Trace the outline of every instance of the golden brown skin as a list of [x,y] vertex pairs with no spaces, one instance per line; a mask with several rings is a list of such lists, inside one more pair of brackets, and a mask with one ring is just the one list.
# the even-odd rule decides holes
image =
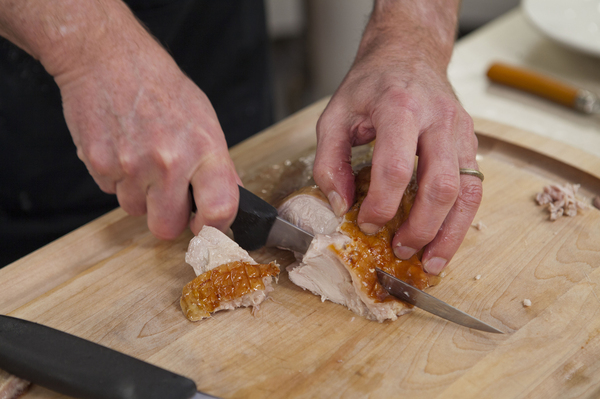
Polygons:
[[352,273],[359,281],[364,282],[360,286],[363,291],[377,302],[381,302],[398,299],[391,296],[379,283],[375,269],[377,267],[398,278],[420,289],[434,285],[434,281],[430,281],[431,276],[423,270],[422,264],[420,259],[421,253],[416,254],[408,260],[400,260],[394,255],[391,244],[394,234],[400,225],[407,219],[416,195],[417,185],[414,179],[410,183],[405,192],[398,210],[394,218],[390,221],[377,233],[373,235],[366,235],[359,228],[356,221],[360,207],[367,193],[370,182],[370,167],[364,167],[356,176],[356,202],[346,215],[340,230],[353,240],[342,250],[337,250],[332,245],[331,249],[350,267]]
[[184,315],[191,321],[196,321],[208,317],[224,302],[234,300],[252,292],[265,289],[263,278],[279,275],[280,270],[276,263],[272,262],[268,264],[251,264],[240,261],[235,261],[217,267],[198,276],[184,287],[180,303]]

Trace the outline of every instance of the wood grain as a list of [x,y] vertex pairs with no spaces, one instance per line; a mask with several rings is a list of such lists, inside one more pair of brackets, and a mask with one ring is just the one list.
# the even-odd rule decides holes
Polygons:
[[[219,313],[210,319],[196,323],[187,322],[178,305],[182,287],[195,276],[183,258],[192,233],[187,232],[172,242],[157,241],[146,229],[144,218],[132,218],[117,210],[0,271],[0,311],[53,326],[193,378],[201,390],[223,398],[306,397],[349,398],[424,397],[490,397],[507,398],[596,397],[600,391],[600,317],[600,271],[600,211],[592,208],[575,217],[550,222],[544,210],[536,205],[532,197],[548,182],[581,182],[583,195],[600,195],[600,159],[533,134],[482,120],[475,120],[480,146],[477,159],[485,176],[483,201],[476,218],[488,227],[483,230],[471,229],[440,284],[428,292],[508,333],[503,335],[487,334],[458,326],[417,310],[395,322],[378,323],[365,320],[338,305],[325,301],[291,284],[283,272],[271,301],[264,303],[257,318],[247,309]],[[230,150],[245,184],[260,195],[292,180],[279,167],[315,150],[314,123],[326,103],[326,99]],[[258,261],[275,259],[285,266],[293,260],[288,252],[265,249],[251,253]],[[35,385],[25,398],[61,397]],[[525,297],[532,301],[532,307],[522,307]]]

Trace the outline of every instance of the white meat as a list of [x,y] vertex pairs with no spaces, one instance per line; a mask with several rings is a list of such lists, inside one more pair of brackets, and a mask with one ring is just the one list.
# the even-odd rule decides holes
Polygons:
[[337,233],[330,235],[316,235],[301,262],[290,265],[287,269],[290,280],[295,284],[320,296],[322,301],[329,300],[335,303],[343,305],[361,316],[367,316],[369,312],[367,307],[359,297],[354,288],[351,275],[343,263],[334,252],[329,249],[330,244],[341,250],[350,239],[342,234]]
[[226,235],[216,228],[208,226],[204,226],[200,233],[191,240],[185,257],[185,261],[192,266],[197,276],[215,268],[221,265],[237,261],[243,261],[252,264],[257,263],[250,257],[248,253]]
[[264,277],[263,282],[265,286],[265,290],[257,290],[229,301],[221,301],[220,305],[215,309],[213,313],[223,310],[232,310],[239,307],[253,307],[253,314],[259,311],[260,305],[268,296],[270,292],[274,291],[272,284],[273,277]]
[[324,195],[313,194],[306,192],[289,197],[278,209],[278,213],[280,217],[312,234],[330,234],[336,231],[337,227],[341,224],[342,218],[335,215],[330,204],[325,199]]
[[[200,233],[191,240],[185,258],[186,262],[192,266],[197,276],[207,272],[219,266],[237,261],[242,261],[251,264],[257,264],[251,256],[243,249],[226,235],[217,229],[209,226],[204,226]],[[212,313],[222,310],[231,310],[240,307],[253,307],[253,313],[257,312],[260,305],[274,289],[272,285],[273,278],[270,275],[262,279],[265,289],[263,290],[256,290],[228,301],[224,300],[219,303],[219,305]],[[200,320],[205,317],[196,318],[192,317],[192,321]],[[185,315],[189,318],[191,315]]]
[[318,196],[307,194],[300,194],[290,198],[279,207],[279,215],[294,224],[314,234],[315,237],[305,255],[297,262],[287,267],[289,278],[295,284],[320,296],[323,301],[328,300],[345,306],[357,314],[372,320],[383,321],[388,319],[395,320],[401,315],[412,310],[402,302],[396,301],[376,302],[361,289],[362,282],[329,246],[333,245],[337,250],[342,250],[351,239],[337,230],[342,223],[342,218],[337,218],[323,196]]

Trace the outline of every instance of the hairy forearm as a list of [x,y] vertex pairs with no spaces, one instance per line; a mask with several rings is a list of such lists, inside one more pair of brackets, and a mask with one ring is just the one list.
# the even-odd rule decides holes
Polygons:
[[92,64],[95,59],[110,51],[118,51],[119,46],[123,41],[144,43],[149,40],[149,36],[124,3],[119,0],[0,0],[0,34],[26,51],[41,62],[49,73],[54,76],[67,72],[75,65],[82,66],[87,62]]
[[391,57],[400,54],[405,58],[420,60],[441,71],[445,69],[451,57],[457,22],[457,17],[460,0],[376,0],[371,17],[367,26],[356,58],[359,60],[374,51],[384,48],[389,52]]

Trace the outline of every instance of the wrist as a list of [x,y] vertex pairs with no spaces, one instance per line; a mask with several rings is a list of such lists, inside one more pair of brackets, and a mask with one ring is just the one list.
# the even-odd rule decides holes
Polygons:
[[109,0],[74,2],[59,0],[48,2],[24,2],[17,0],[13,2],[0,3],[0,33],[39,60],[47,71],[54,77],[71,73],[93,65],[100,59],[109,57],[116,53],[126,53],[128,47],[135,46],[139,49],[149,44],[159,46],[138,22],[126,5],[121,0]]
[[121,1],[108,0],[100,2],[100,7],[89,11],[91,16],[81,20],[80,26],[73,26],[72,31],[54,41],[50,51],[43,51],[40,56],[40,61],[49,73],[57,79],[57,84],[62,77],[77,76],[111,60],[118,62],[129,58],[134,54],[144,53],[149,48],[160,48],[160,46],[137,20],[127,6]]
[[425,2],[408,2],[393,0],[377,0],[361,41],[357,55],[357,62],[375,52],[380,56],[388,58],[400,58],[404,64],[409,61],[416,65],[426,65],[433,70],[445,74],[452,52],[456,30],[459,0],[432,0]]

